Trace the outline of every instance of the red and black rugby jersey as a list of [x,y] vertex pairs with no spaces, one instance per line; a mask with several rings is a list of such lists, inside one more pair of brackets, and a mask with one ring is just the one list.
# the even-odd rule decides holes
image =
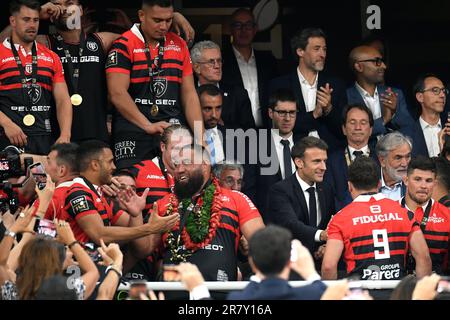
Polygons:
[[[206,281],[233,281],[237,279],[237,253],[242,226],[247,222],[253,219],[261,217],[258,210],[248,197],[240,192],[221,188],[222,204],[220,222],[215,236],[212,240],[210,244],[196,251],[194,254],[187,258],[187,261],[196,264],[204,277]],[[165,215],[166,207],[170,200],[170,195],[166,195],[163,199],[157,201],[160,215]],[[170,251],[166,248],[163,259],[165,263],[170,263]],[[163,240],[165,241],[168,233],[164,233]],[[174,228],[177,234],[179,232]]]
[[69,222],[72,229],[77,240],[83,243],[92,242],[87,235],[77,223],[78,219],[91,214],[99,214],[103,220],[104,226],[113,226],[124,212],[115,206],[104,197],[99,195],[95,189],[95,187],[82,177],[73,179],[74,184],[68,189],[61,218]]
[[358,197],[350,204],[337,213],[328,224],[328,238],[342,241],[344,245],[344,260],[347,265],[347,274],[357,274],[364,280],[393,280],[402,278],[406,271],[405,267],[410,235],[419,229],[413,218],[413,214],[400,206],[397,202],[386,198],[381,194],[374,195],[362,195]]
[[[152,81],[154,94],[152,95],[150,89],[148,63],[145,48],[144,38],[139,28],[139,24],[135,24],[131,29],[123,34],[114,42],[107,58],[106,67],[106,73],[123,73],[130,76],[130,83],[128,91],[134,101],[141,112],[152,122],[167,120],[171,118],[179,118],[181,111],[180,91],[182,78],[186,76],[192,75],[192,66],[188,49],[185,42],[175,34],[171,32],[167,33],[165,40],[163,60],[159,61],[160,69],[159,75],[154,76]],[[120,131],[132,131],[143,132],[142,130],[129,122],[118,113],[115,122],[115,128]],[[158,56],[159,44],[154,47],[150,47],[150,53],[152,61]],[[155,117],[151,115],[151,109],[153,105],[158,105],[158,113]]]
[[[54,83],[65,82],[61,62],[58,56],[52,51],[36,41],[38,61],[37,82],[38,87],[32,87],[31,84],[32,57],[31,52],[27,53],[23,47],[16,45],[18,53],[24,67],[25,72],[30,88],[26,90],[26,94],[31,97],[31,109],[29,106],[29,102],[24,100],[26,96],[22,89],[21,76],[10,45],[8,37],[0,46],[0,111],[3,112],[28,135],[39,135],[51,133],[50,116],[50,110],[53,105],[53,99],[52,92]],[[34,124],[28,127],[23,124],[23,117],[28,114],[32,114],[36,120]]]

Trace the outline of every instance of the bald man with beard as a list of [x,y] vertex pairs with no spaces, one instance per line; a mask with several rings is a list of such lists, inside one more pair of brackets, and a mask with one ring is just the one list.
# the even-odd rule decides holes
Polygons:
[[403,92],[399,89],[384,85],[384,77],[387,67],[380,52],[375,48],[368,46],[358,46],[351,51],[349,57],[349,65],[355,75],[355,84],[347,89],[347,98],[349,104],[365,104],[372,112],[375,120],[372,134],[372,138],[389,132],[393,130],[399,130],[414,121],[409,113]]

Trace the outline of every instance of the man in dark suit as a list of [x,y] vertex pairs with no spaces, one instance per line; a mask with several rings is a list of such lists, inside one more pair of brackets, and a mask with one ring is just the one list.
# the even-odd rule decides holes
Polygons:
[[199,96],[205,130],[205,141],[211,157],[211,166],[223,162],[226,156],[226,128],[218,124],[221,118],[223,95],[222,91],[216,86],[212,84],[205,84],[198,87],[197,90]]
[[[299,112],[293,134],[303,136],[312,135],[321,138],[334,148],[344,144],[344,138],[340,127],[342,108],[346,103],[345,86],[342,81],[323,72],[327,52],[326,41],[326,37],[323,31],[317,28],[308,28],[298,32],[291,40],[291,46],[295,54],[299,59],[298,67],[290,73],[284,76],[272,80],[270,84],[270,93],[279,88],[288,88],[292,90],[295,95],[299,108]],[[266,126],[269,127],[268,123],[269,119],[266,118]]]
[[295,163],[297,169],[296,173],[285,180],[273,185],[269,193],[269,201],[268,220],[265,224],[272,223],[285,227],[290,230],[295,238],[300,240],[310,251],[319,262],[322,257],[324,250],[323,244],[327,239],[327,226],[331,217],[335,212],[334,196],[331,188],[328,184],[322,183],[326,167],[327,153],[328,145],[323,141],[314,137],[305,137],[295,144],[292,150],[292,157]]
[[289,89],[279,89],[272,93],[269,99],[269,104],[268,115],[272,122],[272,130],[260,130],[258,138],[258,145],[250,145],[249,152],[257,154],[257,164],[248,166],[244,174],[245,185],[243,190],[255,203],[265,220],[267,209],[268,191],[272,185],[292,175],[295,171],[295,165],[291,158],[290,153],[295,142],[293,132],[298,110],[294,95]]
[[231,16],[230,30],[232,38],[232,42],[230,46],[224,48],[223,53],[224,60],[226,64],[223,73],[222,83],[229,85],[237,85],[247,90],[251,102],[253,117],[258,128],[263,126],[261,107],[266,106],[268,99],[268,88],[270,80],[276,77],[276,60],[270,51],[263,51],[255,50],[252,45],[255,36],[258,30],[253,14],[249,9],[243,8],[238,8]]
[[376,154],[374,149],[369,146],[368,142],[371,135],[374,122],[372,114],[369,108],[362,104],[360,105],[350,105],[344,108],[342,129],[347,141],[347,146],[336,151],[330,154],[327,163],[327,168],[324,180],[335,190],[336,210],[340,210],[352,201],[351,195],[348,190],[348,167],[358,156],[367,156],[376,160]]
[[449,90],[444,86],[442,81],[435,74],[427,74],[419,77],[414,86],[414,91],[416,99],[421,107],[421,113],[419,119],[400,131],[409,137],[413,140],[412,157],[422,155],[426,157],[433,157],[438,156],[440,152],[439,141],[439,133],[444,127],[440,117],[446,103],[446,98]]
[[409,113],[405,98],[403,93],[400,89],[388,87],[383,84],[386,67],[382,56],[378,50],[369,46],[358,46],[352,50],[349,56],[349,64],[356,77],[356,83],[347,89],[347,98],[349,104],[365,104],[372,112],[375,121],[372,136],[374,139],[378,136],[382,135],[390,131],[400,129],[409,125],[413,120]]
[[253,118],[251,104],[246,90],[239,86],[226,84],[219,84],[222,78],[222,68],[223,62],[220,47],[215,43],[209,40],[199,42],[194,45],[191,50],[191,57],[193,66],[193,70],[196,76],[197,86],[205,84],[212,84],[221,88],[223,92],[222,114],[220,123],[229,128],[241,128],[245,130],[249,128],[255,128],[255,122]]
[[[228,300],[319,300],[326,289],[326,285],[320,281],[320,277],[317,273],[314,266],[314,262],[308,250],[299,241],[295,240],[291,243],[292,236],[291,232],[283,228],[276,226],[269,226],[256,232],[249,241],[249,261],[256,276],[260,282],[255,281],[251,281],[243,291],[239,292],[233,292],[228,295]],[[291,287],[288,282],[289,272],[291,268],[312,284],[297,288]]]

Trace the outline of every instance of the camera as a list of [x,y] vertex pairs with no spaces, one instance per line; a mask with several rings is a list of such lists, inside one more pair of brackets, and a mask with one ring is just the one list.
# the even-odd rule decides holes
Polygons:
[[436,291],[439,293],[441,293],[446,292],[446,293],[450,292],[450,278],[446,277],[441,277],[441,279],[438,284]]
[[36,221],[33,229],[36,233],[48,236],[54,238],[56,237],[56,228],[53,222],[53,221],[45,219],[36,219]]
[[98,247],[93,243],[85,243],[85,245],[84,246],[86,251],[90,257],[93,262],[96,263],[102,260],[102,256],[101,255],[98,251]]
[[12,177],[18,177],[25,174],[21,169],[21,164],[19,155],[20,151],[16,148],[14,149],[11,145],[0,152],[0,180],[3,181],[8,179]]

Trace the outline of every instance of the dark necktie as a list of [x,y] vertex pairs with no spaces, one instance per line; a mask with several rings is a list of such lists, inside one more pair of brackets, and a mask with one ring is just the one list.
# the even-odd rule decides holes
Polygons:
[[317,227],[317,209],[316,205],[315,188],[313,187],[311,187],[306,190],[309,194],[309,209],[310,221],[310,225],[314,227]]
[[355,157],[356,160],[357,158],[362,156],[363,155],[363,151],[360,151],[356,150],[352,152]]
[[291,153],[288,140],[283,139],[280,141],[283,146],[283,150],[284,168],[284,174],[285,172],[284,178],[285,178],[289,177],[292,173],[291,158]]

